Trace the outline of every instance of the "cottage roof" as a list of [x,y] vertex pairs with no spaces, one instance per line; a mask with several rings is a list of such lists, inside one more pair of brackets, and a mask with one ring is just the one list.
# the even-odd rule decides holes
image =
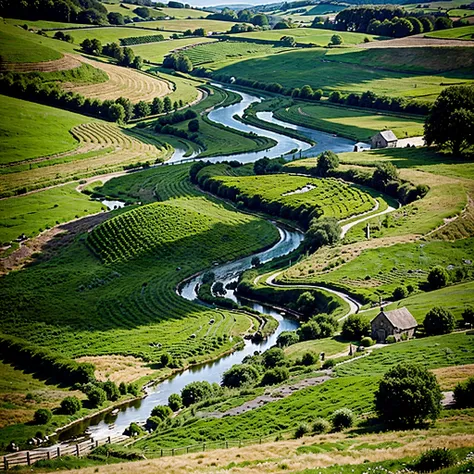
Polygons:
[[418,323],[406,307],[396,310],[388,311],[381,311],[380,315],[383,314],[393,326],[399,329],[404,330],[410,329],[418,326]]
[[385,130],[378,133],[388,142],[398,141],[396,140],[398,140],[393,131],[389,130]]

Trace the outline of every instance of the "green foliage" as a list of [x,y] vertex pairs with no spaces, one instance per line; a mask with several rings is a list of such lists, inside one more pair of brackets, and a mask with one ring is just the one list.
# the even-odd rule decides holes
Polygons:
[[339,45],[343,44],[343,40],[342,36],[338,34],[334,34],[331,38],[330,45]]
[[464,309],[462,313],[462,317],[464,322],[464,324],[469,325],[472,327],[474,324],[474,307],[469,305]]
[[127,393],[127,387],[126,383],[122,381],[119,385],[119,391],[121,395],[126,395]]
[[182,399],[180,395],[178,394],[171,394],[168,398],[168,405],[173,412],[175,412],[181,409],[183,405]]
[[474,377],[471,377],[466,380],[462,382],[458,383],[454,389],[454,398],[457,406],[461,408],[470,407],[474,407]]
[[212,395],[212,388],[210,384],[206,381],[201,382],[197,381],[191,383],[187,385],[182,389],[181,394],[182,400],[184,407],[188,407],[193,404],[201,401],[208,398]]
[[43,425],[47,424],[51,421],[52,417],[52,413],[51,410],[43,408],[39,408],[41,409],[36,410],[34,414],[34,423],[38,425]]
[[395,182],[399,181],[398,172],[395,166],[390,162],[383,163],[378,163],[372,177],[372,181],[373,185],[376,189],[385,190],[387,186],[390,182]]
[[440,266],[436,266],[429,271],[428,278],[428,282],[432,289],[438,289],[443,287],[447,285],[449,277],[448,273],[444,268]]
[[[259,375],[257,369],[253,365],[245,364],[239,364],[233,366],[224,373],[222,379],[222,386],[230,388],[237,388],[253,384],[257,381]],[[184,401],[184,395],[183,397],[183,403]]]
[[275,368],[268,370],[264,373],[261,381],[261,385],[264,386],[279,384],[289,379],[289,370],[285,367],[275,367]]
[[342,337],[347,340],[355,340],[360,341],[364,336],[369,336],[371,331],[370,322],[363,318],[358,314],[353,314],[344,320],[342,327]]
[[329,171],[336,169],[339,165],[339,159],[337,155],[331,151],[325,151],[318,156],[317,161],[316,171],[317,175],[322,176],[327,176]]
[[90,404],[93,408],[95,408],[99,407],[105,403],[107,399],[107,394],[104,389],[101,388],[97,386],[92,386],[88,388],[86,393]]
[[105,391],[107,398],[107,400],[114,401],[118,400],[120,397],[120,392],[115,382],[109,380],[101,384],[100,387]]
[[295,438],[301,438],[307,434],[310,433],[310,428],[308,424],[306,423],[301,423],[297,428],[295,432]]
[[299,337],[296,331],[284,331],[279,334],[279,335],[276,342],[279,348],[280,347],[286,347],[296,343],[299,342]]
[[137,423],[133,422],[132,422],[126,430],[127,434],[132,437],[141,436],[144,432],[143,430]]
[[330,422],[323,418],[318,418],[313,422],[312,427],[312,432],[315,434],[322,434],[326,433],[331,429],[331,425]]
[[390,335],[388,337],[387,335],[385,342],[388,344],[393,344],[397,342],[396,338],[394,337],[396,336]]
[[342,408],[337,410],[332,414],[331,418],[332,426],[335,431],[340,431],[352,427],[354,424],[356,419],[355,415],[351,409],[347,408]]
[[319,359],[318,355],[317,355],[312,352],[307,352],[302,355],[301,362],[301,364],[305,366],[310,366],[316,364],[319,360]]
[[421,473],[428,472],[432,472],[440,470],[449,467],[453,465],[457,462],[457,458],[455,454],[451,449],[447,448],[433,448],[435,449],[430,449],[422,453],[419,458],[415,461],[413,465],[416,471]]
[[442,396],[441,391],[435,376],[424,367],[411,363],[402,363],[389,370],[380,382],[379,387],[375,395],[375,408],[382,421],[390,425],[411,426],[421,424],[428,418],[435,420],[440,412]]
[[65,414],[69,415],[73,415],[77,412],[82,408],[82,404],[81,402],[77,397],[73,396],[68,396],[61,401],[61,411]]
[[375,341],[370,337],[366,337],[368,336],[361,338],[361,346],[365,347],[369,347],[375,344]]
[[198,132],[200,127],[199,122],[197,119],[192,119],[194,120],[190,120],[188,124],[188,128],[189,132],[194,133]]
[[146,44],[160,42],[165,40],[162,34],[157,35],[148,35],[123,38],[120,38],[120,42],[122,46],[130,46],[142,44]]
[[285,356],[284,351],[280,348],[276,347],[272,347],[264,352],[262,355],[262,361],[264,366],[268,368],[273,368],[281,364],[285,360]]
[[305,236],[305,245],[309,250],[314,251],[323,246],[328,245],[333,245],[340,240],[341,229],[337,220],[333,217],[325,217],[318,219],[313,219],[309,228]]
[[322,366],[322,369],[326,370],[334,368],[336,365],[336,361],[333,359],[328,359],[326,360],[325,360]]
[[152,409],[151,413],[151,417],[156,417],[162,420],[163,421],[166,419],[171,417],[173,413],[173,411],[169,406],[165,405],[157,405]]
[[310,321],[303,324],[298,328],[297,333],[299,337],[300,341],[312,340],[321,338],[321,329],[319,324],[315,321]]
[[396,301],[406,298],[408,296],[408,292],[407,288],[403,287],[404,286],[400,286],[395,288],[392,294],[392,298]]
[[168,353],[166,352],[162,354],[160,358],[161,365],[164,367],[168,367],[172,362],[172,356]]
[[455,324],[455,319],[452,313],[444,308],[440,307],[434,307],[427,313],[423,322],[424,330],[427,335],[434,335],[447,334],[453,331]]

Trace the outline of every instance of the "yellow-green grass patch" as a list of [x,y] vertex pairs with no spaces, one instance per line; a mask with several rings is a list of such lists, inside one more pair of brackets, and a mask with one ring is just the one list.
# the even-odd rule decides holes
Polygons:
[[431,32],[426,34],[425,36],[435,38],[450,39],[473,40],[474,30],[474,25],[469,25],[471,26],[467,26],[450,29]]
[[214,32],[227,32],[236,23],[227,21],[200,19],[177,19],[175,20],[163,20],[146,22],[134,24],[135,27],[140,28],[153,28],[170,32],[183,32],[187,30],[193,31],[199,28],[203,28],[207,33]]

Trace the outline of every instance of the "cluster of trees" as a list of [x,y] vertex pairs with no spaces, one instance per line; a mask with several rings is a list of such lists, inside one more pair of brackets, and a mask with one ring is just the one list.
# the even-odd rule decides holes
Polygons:
[[254,24],[255,26],[266,27],[269,25],[268,17],[266,15],[259,13],[255,14],[250,10],[246,9],[236,12],[233,10],[228,8],[224,8],[221,12],[210,15],[206,18],[208,19],[238,22]]
[[191,72],[193,69],[193,65],[189,57],[184,54],[180,53],[174,53],[165,57],[163,63],[163,67],[176,70],[180,72],[187,73]]
[[87,395],[90,406],[94,408],[100,407],[102,405],[107,401],[111,401],[113,402],[119,400],[122,395],[131,394],[135,396],[139,395],[140,391],[137,385],[133,384],[125,384],[123,381],[118,387],[115,382],[109,380],[105,382],[100,382],[95,380],[81,386],[81,391]]
[[95,55],[103,54],[112,57],[117,60],[118,64],[121,66],[134,68],[140,70],[143,65],[143,59],[139,56],[135,56],[134,51],[128,47],[121,48],[117,43],[106,44],[104,47],[98,39],[85,39],[80,45],[83,50],[87,53]]
[[[336,17],[333,25],[326,25],[340,31],[354,31],[385,36],[396,37],[400,37],[432,31],[445,29],[454,27],[451,19],[444,15],[409,16],[407,11],[399,6],[385,6],[367,6],[355,7],[343,10],[338,13]],[[313,23],[313,27],[321,27],[321,22]],[[456,26],[462,26],[463,22],[459,22]]]
[[53,38],[58,40],[67,42],[72,43],[74,43],[74,38],[69,34],[65,34],[61,31],[57,31],[54,35]]
[[[158,97],[150,104],[144,101],[133,104],[129,99],[121,97],[115,100],[103,100],[86,98],[80,94],[63,91],[58,84],[50,83],[43,83],[40,78],[26,76],[21,74],[7,73],[0,76],[0,86],[4,94],[15,97],[69,110],[80,113],[97,117],[109,121],[123,123],[135,118],[143,118],[161,109],[158,105],[170,99],[165,97],[163,102]],[[180,103],[175,102],[176,109]]]
[[430,114],[425,121],[424,132],[424,136],[425,140],[428,145],[434,144],[441,148],[445,148],[451,151],[453,155],[457,155],[466,150],[474,144],[474,86],[452,86],[443,90],[436,100]]
[[206,37],[207,35],[207,33],[205,29],[203,28],[198,28],[194,30],[189,29],[184,32],[184,36],[191,36]]
[[53,21],[92,24],[103,24],[107,23],[107,10],[99,0],[24,0],[20,1],[16,0],[3,0],[0,3],[0,16],[14,18],[30,20],[48,20]]
[[249,24],[237,23],[233,25],[229,31],[229,33],[242,33],[255,31],[258,28],[253,25]]

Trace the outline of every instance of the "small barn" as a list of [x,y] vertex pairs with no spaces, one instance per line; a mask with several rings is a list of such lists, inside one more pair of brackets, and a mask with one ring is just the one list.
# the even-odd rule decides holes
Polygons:
[[400,309],[389,311],[384,311],[382,307],[380,312],[371,322],[371,328],[372,338],[378,342],[385,343],[387,336],[394,336],[398,342],[404,334],[407,339],[413,337],[418,324],[412,314],[408,310],[408,309],[404,307]]
[[379,132],[371,138],[371,149],[386,148],[396,148],[398,140],[393,131],[389,130]]

